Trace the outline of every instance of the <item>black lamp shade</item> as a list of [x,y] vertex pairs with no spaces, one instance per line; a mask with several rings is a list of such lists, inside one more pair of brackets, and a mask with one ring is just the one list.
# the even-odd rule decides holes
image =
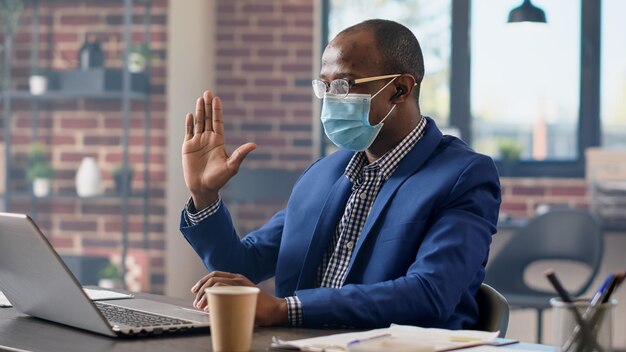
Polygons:
[[545,12],[541,9],[533,5],[530,0],[524,0],[524,2],[519,6],[510,11],[508,19],[508,23],[525,22],[530,22],[547,23],[546,19]]

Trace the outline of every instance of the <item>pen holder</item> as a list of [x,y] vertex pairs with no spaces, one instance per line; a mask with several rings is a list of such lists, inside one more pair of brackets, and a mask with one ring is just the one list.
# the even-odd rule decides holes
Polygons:
[[588,352],[597,351],[591,345],[588,335],[584,334],[581,328],[576,321],[573,310],[576,309],[583,317],[593,337],[604,352],[612,352],[612,347],[614,311],[617,304],[617,300],[612,300],[606,303],[591,307],[588,299],[578,299],[571,303],[564,302],[559,298],[553,298],[549,300],[552,307],[555,338],[555,344],[559,346],[559,350],[565,352]]

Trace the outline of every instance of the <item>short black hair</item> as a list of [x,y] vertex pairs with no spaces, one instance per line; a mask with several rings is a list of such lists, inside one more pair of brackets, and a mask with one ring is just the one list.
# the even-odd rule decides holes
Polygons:
[[410,29],[399,23],[390,20],[378,19],[370,19],[347,28],[340,32],[339,35],[360,30],[370,31],[374,34],[374,38],[382,60],[389,74],[398,73],[407,73],[412,75],[415,79],[417,84],[415,98],[419,99],[419,88],[424,75],[424,63],[422,51],[419,43],[416,37]]

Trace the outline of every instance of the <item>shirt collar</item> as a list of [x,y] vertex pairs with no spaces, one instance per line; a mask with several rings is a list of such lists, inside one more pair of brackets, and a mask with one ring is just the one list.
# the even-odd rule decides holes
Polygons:
[[397,167],[400,161],[415,145],[422,136],[424,132],[427,123],[427,119],[422,117],[418,124],[405,138],[392,149],[387,152],[380,158],[370,164],[368,162],[365,152],[363,151],[355,153],[348,164],[345,170],[345,174],[352,183],[356,183],[360,179],[362,174],[365,169],[379,169],[384,180],[389,179]]

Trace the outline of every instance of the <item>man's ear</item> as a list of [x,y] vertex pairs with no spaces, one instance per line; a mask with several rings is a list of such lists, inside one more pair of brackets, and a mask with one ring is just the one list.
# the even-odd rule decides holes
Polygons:
[[409,74],[400,76],[395,82],[396,91],[390,98],[391,101],[396,104],[404,102],[407,97],[409,97],[412,92],[413,88],[416,84],[415,79]]

